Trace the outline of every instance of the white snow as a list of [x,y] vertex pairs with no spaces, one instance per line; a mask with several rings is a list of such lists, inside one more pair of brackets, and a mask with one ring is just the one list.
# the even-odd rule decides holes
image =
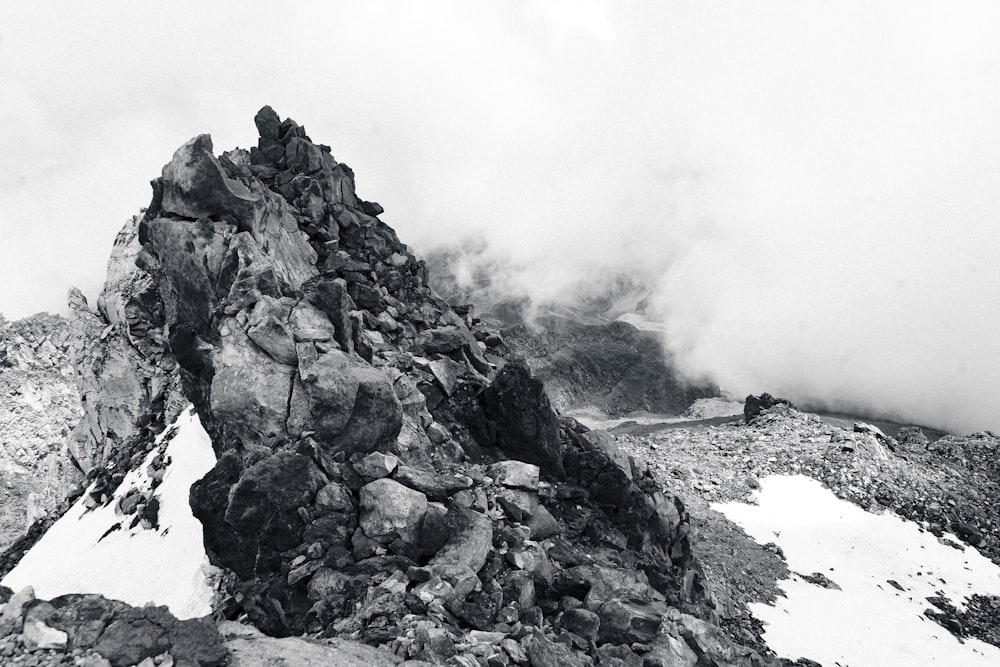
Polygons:
[[[804,656],[830,667],[917,667],[928,666],[995,667],[1000,664],[1000,649],[971,638],[962,643],[922,613],[933,606],[924,598],[942,593],[960,608],[971,593],[1000,595],[1000,568],[969,546],[963,551],[940,544],[932,534],[920,531],[917,525],[893,515],[874,515],[838,498],[816,481],[802,476],[773,476],[762,479],[756,505],[729,503],[712,506],[742,527],[756,542],[774,542],[782,548],[791,570],[808,576],[819,571],[841,587],[842,591],[826,589],[795,577],[779,583],[788,598],[779,598],[775,606],[751,604],[751,613],[765,623],[764,641],[781,656],[793,659]],[[904,593],[886,582],[890,578],[902,585]]]
[[[96,593],[137,606],[150,602],[166,606],[180,619],[203,616],[210,613],[212,593],[205,577],[210,567],[204,550],[201,524],[192,514],[188,503],[189,487],[213,467],[216,461],[209,437],[190,406],[175,421],[178,431],[165,449],[170,462],[155,495],[159,500],[159,529],[127,528],[132,518],[115,514],[116,501],[134,487],[149,489],[150,481],[145,469],[156,453],[155,448],[140,468],[128,474],[116,492],[114,502],[88,512],[84,505],[84,496],[48,531],[0,583],[15,590],[31,585],[39,597],[50,598],[69,593]],[[109,528],[120,521],[123,527],[100,539]]]

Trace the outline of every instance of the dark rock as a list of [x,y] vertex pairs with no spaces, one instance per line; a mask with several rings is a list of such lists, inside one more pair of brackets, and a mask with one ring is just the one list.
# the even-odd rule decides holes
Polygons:
[[570,651],[566,646],[549,641],[540,630],[536,630],[528,640],[527,653],[533,667],[581,667],[594,664],[587,656],[581,656]]
[[376,216],[381,215],[384,211],[383,207],[376,202],[364,201],[359,202],[363,211],[368,215],[372,216]]
[[605,644],[597,648],[596,655],[598,663],[602,667],[644,667],[644,660],[637,653],[627,646],[621,645],[613,645]]
[[509,456],[530,463],[536,464],[546,473],[558,478],[565,476],[559,433],[559,422],[540,381],[533,377],[526,363],[521,360],[515,360],[505,365],[486,392],[485,403],[487,412],[496,422],[497,446]]
[[127,608],[126,604],[94,595],[71,594],[55,598],[50,602],[56,611],[46,621],[51,625],[68,633],[70,646],[86,648],[94,646],[108,625],[115,616]]
[[190,664],[202,667],[218,667],[226,663],[228,654],[216,625],[208,618],[195,618],[175,622],[170,626],[168,637],[172,646],[171,653],[177,663],[184,665],[186,661]]
[[545,540],[561,533],[563,529],[559,523],[545,507],[539,504],[535,509],[533,514],[527,519],[527,524],[531,531],[531,536],[533,540],[540,541]]
[[353,348],[353,325],[349,315],[350,307],[346,281],[340,278],[332,279],[326,275],[315,278],[303,285],[303,290],[308,300],[327,315],[335,330],[334,336],[343,351],[350,352]]
[[261,138],[277,141],[279,137],[281,122],[279,117],[275,111],[269,106],[265,105],[257,113],[254,118],[255,125]]
[[744,406],[744,419],[746,423],[750,422],[764,411],[769,409],[778,405],[784,405],[790,408],[795,408],[792,402],[786,399],[774,397],[767,393],[764,393],[758,396],[747,395]]
[[115,667],[123,667],[135,665],[144,659],[154,657],[170,650],[172,646],[168,629],[170,625],[169,614],[164,608],[154,608],[130,609],[123,611],[108,625],[93,648],[98,653],[105,658]]
[[580,608],[565,611],[562,617],[562,627],[584,638],[592,641],[596,641],[601,621],[599,616],[595,612]]
[[600,641],[615,644],[629,644],[633,642],[649,642],[656,638],[662,624],[662,611],[647,601],[639,598],[617,597],[602,604],[597,611],[600,621]]
[[191,219],[218,217],[226,214],[249,218],[261,203],[242,183],[227,176],[213,153],[212,141],[209,135],[198,135],[176,151],[171,162],[164,167],[162,177],[162,206],[164,211]]

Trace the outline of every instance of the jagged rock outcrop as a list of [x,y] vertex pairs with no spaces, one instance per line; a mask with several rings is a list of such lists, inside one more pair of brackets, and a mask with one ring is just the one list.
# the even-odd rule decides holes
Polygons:
[[617,451],[613,439],[558,416],[526,363],[503,357],[496,332],[479,323],[470,308],[453,309],[428,286],[426,268],[378,217],[383,208],[356,196],[353,171],[308,137],[303,127],[265,107],[254,117],[260,136],[257,147],[214,155],[210,136],[200,135],[179,148],[154,184],[151,205],[120,234],[98,314],[77,306],[77,319],[100,341],[82,352],[76,367],[92,388],[77,456],[98,483],[92,496],[129,466],[182,392],[195,406],[219,456],[216,466],[191,488],[191,509],[203,525],[206,551],[223,571],[220,616],[246,618],[269,635],[313,634],[344,637],[387,648],[399,658],[464,665],[555,664],[570,655],[573,664],[613,663],[693,664],[697,644],[665,619],[691,615],[712,620],[712,599],[690,550],[686,511],[678,500],[659,491],[648,469]]
[[128,472],[139,464],[154,445],[155,438],[188,404],[181,387],[177,363],[168,346],[164,331],[165,321],[159,289],[150,275],[135,263],[141,247],[138,241],[139,217],[133,217],[116,237],[108,263],[106,280],[94,310],[77,288],[71,289],[68,298],[73,335],[72,360],[74,375],[80,394],[82,414],[69,441],[69,456],[89,482],[90,504],[110,503],[113,492]]
[[51,511],[83,480],[83,476],[73,464],[68,453],[70,431],[80,418],[80,397],[73,379],[71,356],[75,341],[71,324],[63,317],[43,313],[14,322],[8,322],[0,316],[0,551],[4,550],[28,528],[34,520]]
[[783,398],[775,397],[765,392],[758,396],[752,395],[748,395],[745,400],[744,407],[744,419],[745,423],[749,423],[765,411],[779,405],[784,405],[791,409],[795,407],[790,400]]

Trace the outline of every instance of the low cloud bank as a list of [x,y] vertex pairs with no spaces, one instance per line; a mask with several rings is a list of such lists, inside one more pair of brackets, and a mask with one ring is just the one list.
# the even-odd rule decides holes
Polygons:
[[960,431],[1000,428],[1000,347],[993,341],[1000,322],[1000,150],[1000,48],[992,29],[997,10],[990,3],[852,5],[764,2],[751,5],[527,1],[517,3],[439,2],[404,5],[375,2],[353,7],[214,4],[191,23],[192,3],[160,8],[155,22],[128,2],[101,16],[75,4],[0,10],[3,25],[19,25],[19,31],[0,34],[0,85],[13,100],[0,114],[0,221],[6,242],[0,252],[0,309],[10,317],[61,307],[66,288],[74,282],[94,296],[115,231],[150,196],[145,182],[192,135],[210,130],[218,150],[253,141],[252,115],[264,102],[300,121],[356,170],[360,194],[386,206],[385,220],[419,250],[465,243],[468,272],[491,267],[500,283],[537,301],[574,301],[624,278],[653,288],[649,309],[666,324],[665,347],[691,376],[711,378],[735,394],[766,391],[833,407],[857,408]]

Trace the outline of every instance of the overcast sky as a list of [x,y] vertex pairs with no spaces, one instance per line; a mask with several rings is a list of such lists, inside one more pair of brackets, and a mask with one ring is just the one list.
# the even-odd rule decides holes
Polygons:
[[386,206],[385,220],[418,249],[471,237],[516,265],[510,284],[540,298],[567,298],[582,285],[625,270],[658,286],[652,303],[669,328],[666,344],[689,374],[709,376],[736,393],[768,391],[839,406],[859,406],[962,431],[1000,427],[1000,253],[1000,11],[995,3],[841,2],[460,2],[263,3],[3,2],[0,17],[0,312],[14,318],[42,310],[61,311],[70,284],[96,297],[115,232],[150,199],[149,185],[176,147],[198,132],[212,133],[217,152],[256,141],[252,115],[265,102],[298,121],[356,170],[359,194]]

